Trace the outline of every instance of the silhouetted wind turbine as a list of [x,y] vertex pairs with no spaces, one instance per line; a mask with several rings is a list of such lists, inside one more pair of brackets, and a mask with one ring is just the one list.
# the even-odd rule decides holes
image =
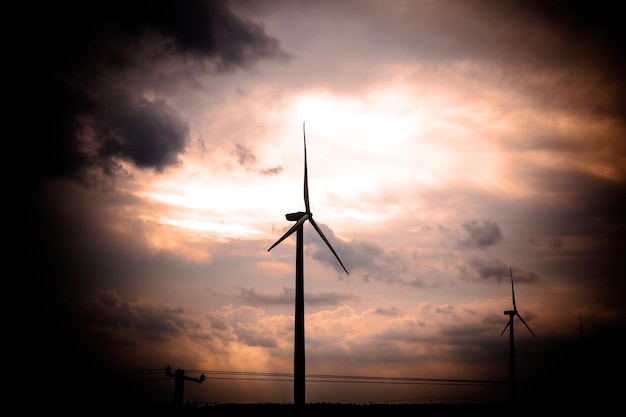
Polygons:
[[305,126],[303,121],[304,155],[304,194],[305,212],[301,212],[289,213],[285,216],[287,220],[296,222],[285,234],[268,249],[268,252],[289,236],[295,231],[297,231],[296,250],[296,283],[295,306],[295,328],[294,351],[294,404],[301,407],[305,402],[305,359],[304,336],[304,291],[303,287],[304,279],[303,256],[303,223],[308,220],[322,238],[336,258],[346,273],[349,274],[339,257],[315,221],[310,210],[308,187]]
[[579,313],[579,326],[580,340],[581,346],[585,347],[584,346],[584,337],[583,332],[582,317],[580,311]]
[[510,379],[511,399],[511,403],[515,405],[516,399],[516,376],[515,355],[514,332],[514,317],[517,316],[535,338],[536,336],[518,312],[516,306],[513,281],[512,269],[510,264],[510,272],[512,292],[512,297],[513,309],[504,311],[504,314],[509,316],[509,320],[505,327],[501,333],[500,336],[509,328],[510,338]]

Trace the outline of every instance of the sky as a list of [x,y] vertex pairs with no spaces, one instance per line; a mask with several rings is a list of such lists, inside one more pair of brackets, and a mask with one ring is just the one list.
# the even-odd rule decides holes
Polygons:
[[11,296],[16,350],[8,364],[19,363],[18,394],[51,402],[104,401],[172,401],[175,381],[164,373],[167,366],[207,380],[185,383],[186,402],[293,402],[295,234],[268,251],[292,224],[284,214],[304,210],[304,125],[311,211],[349,275],[308,222],[304,226],[306,402],[506,401],[509,394],[509,336],[505,311],[512,309],[511,276],[514,283],[516,308],[534,334],[515,318],[515,352],[520,401],[613,400],[615,387],[607,381],[625,366],[619,345],[625,330],[626,225],[626,103],[623,31],[617,7],[607,2],[372,0],[314,1],[95,1],[89,2],[44,2],[16,12],[31,34],[19,48],[26,79],[18,102],[24,122],[14,135],[20,160],[11,169],[17,191],[10,259],[17,256],[19,266],[5,275],[19,293]]

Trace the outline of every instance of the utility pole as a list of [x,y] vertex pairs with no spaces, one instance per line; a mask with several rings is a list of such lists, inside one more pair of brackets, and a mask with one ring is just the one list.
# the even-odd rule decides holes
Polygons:
[[184,380],[201,383],[206,379],[205,375],[203,374],[198,378],[196,378],[185,376],[185,372],[179,368],[173,374],[171,371],[171,367],[168,365],[166,368],[166,376],[175,377],[174,405],[182,407],[183,403],[184,393]]

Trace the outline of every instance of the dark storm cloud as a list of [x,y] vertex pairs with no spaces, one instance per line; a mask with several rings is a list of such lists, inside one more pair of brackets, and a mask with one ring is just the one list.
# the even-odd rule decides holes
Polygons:
[[[512,263],[516,282],[519,274],[515,272],[516,264],[529,270],[540,272],[541,280],[585,283],[587,297],[597,303],[613,302],[620,303],[619,298],[626,291],[625,282],[621,279],[625,256],[626,218],[626,183],[620,179],[605,178],[588,172],[554,166],[540,166],[529,163],[512,167],[514,175],[524,181],[532,192],[520,198],[491,199],[487,196],[476,196],[488,203],[485,207],[489,217],[497,216],[507,227],[509,238],[503,250],[516,241],[525,243],[530,250],[525,254],[520,253],[513,257],[502,255],[500,268],[506,268],[505,264]],[[477,281],[497,278],[481,274],[466,264],[462,271],[464,278]],[[549,267],[550,263],[558,261],[559,267]]]
[[[42,352],[37,360],[46,358],[53,363],[53,357],[61,363],[69,364],[74,369],[107,369],[119,352],[131,353],[127,349],[150,345],[153,353],[166,348],[167,343],[190,332],[200,332],[201,329],[197,322],[189,319],[185,311],[145,298],[134,301],[128,301],[121,298],[115,290],[95,290],[90,299],[80,302],[64,302],[63,306],[54,307],[52,303],[46,304],[49,309],[42,315],[38,316],[36,333],[39,340],[46,340],[46,345],[51,352]],[[125,366],[132,366],[133,359],[121,353]]]
[[[612,118],[626,123],[626,82],[623,75],[626,71],[624,27],[620,17],[619,3],[604,1],[506,1],[502,2],[487,0],[451,1],[397,1],[390,5],[371,0],[362,1],[326,2],[327,19],[345,19],[361,30],[378,35],[366,45],[382,60],[391,61],[401,56],[412,55],[428,65],[439,66],[454,63],[474,63],[498,66],[490,81],[505,88],[516,89],[533,98],[536,105],[551,109],[566,109],[581,115]],[[363,35],[355,31],[351,44],[354,48],[344,52],[342,59],[359,61],[358,53],[366,46],[359,44],[358,37]],[[349,72],[342,83],[351,83],[355,78],[353,72]],[[294,1],[291,7],[303,7],[302,2]]]
[[77,314],[83,320],[88,320],[89,324],[100,328],[99,333],[108,328],[107,332],[116,332],[121,329],[132,331],[142,338],[165,341],[188,328],[198,328],[197,323],[192,322],[185,318],[185,312],[180,308],[172,308],[144,299],[135,302],[123,301],[114,290],[96,290],[92,299],[81,307]]
[[541,45],[537,56],[557,65],[569,64],[574,65],[583,65],[614,76],[618,75],[625,62],[623,37],[624,29],[619,14],[619,10],[614,2],[606,1],[595,2],[591,1],[578,1],[574,2],[558,0],[556,1],[517,1],[501,3],[494,3],[511,17],[521,18],[521,23],[530,28],[545,27],[549,33],[559,36],[559,42],[565,42],[569,47],[565,48],[556,43]]
[[626,236],[626,201],[623,197],[626,193],[626,181],[603,178],[584,172],[551,168],[535,169],[526,173],[530,185],[535,191],[537,201],[521,202],[527,211],[532,204],[533,208],[532,217],[536,219],[536,224],[549,233],[563,237],[568,236],[599,235],[613,242],[623,241]]
[[[104,103],[93,119],[86,123],[85,129],[90,128],[93,132],[97,146],[96,154],[99,161],[90,160],[102,166],[107,163],[111,163],[117,158],[133,162],[138,168],[153,168],[160,172],[165,166],[177,164],[178,160],[177,155],[184,150],[187,144],[189,135],[189,128],[177,112],[161,100],[150,101],[143,99],[137,99],[129,95],[110,101],[116,106],[108,106]],[[107,169],[104,173],[114,173]]]
[[[511,51],[499,51],[509,62],[522,70],[532,68],[542,70],[559,70],[558,80],[563,87],[558,95],[545,90],[546,86],[536,80],[526,83],[527,92],[541,98],[545,104],[554,104],[591,115],[617,118],[624,122],[626,103],[624,92],[626,87],[623,77],[626,66],[626,51],[623,41],[625,28],[618,17],[619,13],[616,3],[604,1],[599,2],[583,1],[570,2],[557,0],[546,2],[541,1],[481,2],[493,8],[503,19],[515,19],[519,28],[514,38],[496,39],[502,48],[509,48]],[[622,94],[613,94],[620,90]]]
[[[367,241],[352,241],[348,243],[336,237],[333,231],[326,225],[318,222],[318,225],[349,272],[358,270],[362,273],[362,277],[367,283],[371,280],[387,282],[400,282],[409,272],[409,266],[401,254],[396,251],[385,252],[384,248],[375,243]],[[340,279],[348,277],[334,255],[323,240],[312,227],[305,229],[304,241],[307,248],[312,246],[311,256],[316,260],[336,270]]]
[[442,326],[441,333],[444,336],[450,336],[455,338],[464,337],[474,338],[476,343],[480,343],[481,337],[490,330],[483,325],[476,323],[473,324],[469,323],[458,324],[452,323],[454,324],[445,324]]
[[159,98],[149,99],[143,96],[147,91],[158,92],[162,82],[179,82],[159,72],[158,67],[166,61],[178,65],[181,78],[190,77],[195,72],[224,72],[238,67],[246,68],[263,58],[284,57],[277,40],[267,34],[263,26],[234,14],[227,1],[161,1],[113,1],[42,3],[28,16],[35,50],[26,55],[32,74],[29,85],[39,99],[33,116],[37,121],[31,125],[23,150],[31,159],[31,180],[41,177],[62,177],[78,179],[85,183],[94,184],[85,174],[87,168],[96,166],[101,174],[110,175],[121,172],[116,159],[128,161],[139,167],[160,170],[177,162],[177,156],[185,151],[189,134],[187,124],[172,106]]
[[464,264],[461,268],[461,278],[468,281],[483,282],[492,282],[497,283],[504,282],[510,282],[512,272],[514,283],[532,283],[538,281],[539,278],[535,272],[522,270],[516,267],[496,259],[488,259],[473,258]]
[[[499,79],[501,83],[515,85],[536,98],[538,103],[551,107],[555,106],[588,115],[614,118],[626,123],[626,85],[623,74],[626,69],[626,50],[624,46],[624,26],[618,17],[620,12],[615,2],[567,1],[519,1],[495,2],[486,0],[450,3],[438,10],[431,24],[445,24],[453,35],[447,39],[438,39],[433,42],[436,51],[456,58],[466,55],[471,59],[479,59],[499,64],[508,72]],[[545,84],[545,78],[530,76],[531,72],[550,76],[560,88],[558,94],[554,94],[555,84]]]
[[[159,172],[176,163],[189,142],[189,128],[183,116],[166,97],[181,86],[200,88],[196,75],[211,75],[251,66],[260,59],[285,57],[277,40],[267,34],[263,26],[234,14],[226,1],[97,1],[91,2],[40,2],[17,8],[13,16],[22,20],[29,35],[21,44],[19,68],[24,88],[17,103],[21,114],[29,119],[18,142],[16,157],[21,161],[20,192],[15,206],[17,223],[24,225],[13,246],[16,253],[38,260],[24,265],[22,282],[27,282],[37,314],[42,318],[37,340],[50,340],[50,350],[60,362],[71,363],[74,350],[71,329],[65,335],[58,325],[68,311],[58,297],[71,299],[84,289],[91,289],[106,279],[112,286],[95,288],[119,288],[110,281],[125,278],[118,271],[135,264],[132,255],[142,251],[142,230],[139,224],[133,239],[115,243],[111,230],[106,230],[107,208],[115,212],[122,207],[114,203],[115,195],[90,193],[89,188],[110,190],[119,176],[127,176],[123,163]],[[74,180],[87,188],[78,189],[59,180]],[[42,362],[48,361],[48,355],[42,355]],[[120,242],[123,250],[114,249]],[[126,204],[143,204],[137,200]]]
[[487,220],[476,221],[474,220],[468,222],[463,225],[469,236],[465,239],[457,241],[460,248],[476,248],[483,249],[495,245],[501,241],[503,237],[501,229],[498,223],[487,219]]
[[237,339],[249,346],[259,347],[274,348],[279,347],[279,344],[275,337],[265,334],[253,326],[247,326],[240,323],[236,326],[235,332]]

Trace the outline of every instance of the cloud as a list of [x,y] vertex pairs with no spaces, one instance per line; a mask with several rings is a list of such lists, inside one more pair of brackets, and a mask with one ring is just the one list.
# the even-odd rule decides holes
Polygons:
[[[346,242],[338,238],[328,226],[322,223],[318,224],[349,272],[358,271],[366,282],[371,280],[389,282],[401,282],[409,271],[408,265],[402,254],[394,250],[385,251],[383,247],[373,242],[363,240]],[[321,237],[311,228],[310,232],[305,234],[305,244],[312,248],[312,258],[324,264],[337,271],[339,277],[344,278],[345,273],[335,257]]]
[[202,87],[194,74],[216,74],[240,68],[249,68],[261,59],[287,57],[276,38],[270,36],[262,25],[235,14],[227,1],[141,1],[130,4],[116,0],[92,2],[88,5],[74,4],[41,4],[30,22],[37,45],[37,54],[29,54],[32,61],[27,63],[35,72],[30,85],[40,98],[36,107],[37,123],[33,124],[24,151],[32,157],[31,181],[41,177],[63,177],[76,179],[93,187],[99,183],[93,176],[109,176],[125,174],[120,162],[129,162],[141,168],[150,168],[158,171],[177,163],[177,156],[186,151],[189,133],[186,120],[170,102],[164,100],[161,95],[187,83],[194,88]]
[[85,304],[79,314],[86,323],[97,326],[102,330],[106,329],[112,334],[122,331],[129,331],[137,334],[141,340],[165,341],[175,337],[187,328],[197,328],[198,324],[185,318],[185,313],[183,309],[160,305],[149,299],[141,299],[135,302],[122,301],[115,290],[96,290],[91,300]]
[[513,278],[516,283],[532,283],[536,282],[540,279],[537,274],[533,272],[523,270],[505,263],[496,259],[490,259],[472,258],[460,267],[462,280],[478,282],[490,282],[499,283],[503,281],[509,281],[512,269]]
[[175,165],[179,162],[178,157],[186,148],[189,141],[189,127],[178,112],[163,100],[148,100],[134,96],[132,91],[122,91],[119,96],[113,96],[103,92],[98,99],[92,101],[94,107],[90,115],[76,115],[77,132],[75,138],[79,142],[78,151],[83,154],[83,162],[88,165],[99,166],[104,174],[113,175],[117,173],[120,161],[128,161],[143,169],[153,169],[161,173],[167,166]]
[[473,220],[465,223],[463,226],[469,235],[466,239],[459,239],[458,242],[459,247],[464,248],[475,248],[484,249],[490,246],[494,246],[502,240],[503,236],[501,229],[498,223],[490,220],[477,221]]
[[[244,302],[253,305],[292,305],[295,301],[295,289],[284,287],[282,293],[278,295],[264,294],[259,294],[253,289],[240,289],[240,299]],[[316,293],[306,292],[304,298],[306,305],[340,305],[348,301],[354,300],[358,301],[359,297],[349,294],[342,294],[334,292],[320,291]]]
[[[198,322],[182,309],[161,303],[149,298],[144,298],[133,301],[124,300],[115,290],[94,290],[91,299],[78,302],[59,301],[47,304],[46,317],[41,317],[40,324],[47,325],[48,321],[54,322],[52,329],[39,331],[39,336],[47,340],[48,348],[57,356],[59,361],[80,368],[98,370],[111,370],[117,367],[150,367],[172,356],[172,345],[176,345],[182,340],[206,339],[206,333]],[[179,352],[178,355],[189,355],[191,352]],[[80,340],[76,340],[76,335],[81,335]],[[46,353],[42,358],[50,358]]]
[[236,146],[235,152],[237,156],[240,165],[245,166],[250,164],[254,164],[256,162],[256,158],[250,149],[238,143],[234,145]]
[[280,174],[283,170],[283,168],[281,167],[276,167],[274,168],[260,169],[257,171],[263,175],[276,175]]

